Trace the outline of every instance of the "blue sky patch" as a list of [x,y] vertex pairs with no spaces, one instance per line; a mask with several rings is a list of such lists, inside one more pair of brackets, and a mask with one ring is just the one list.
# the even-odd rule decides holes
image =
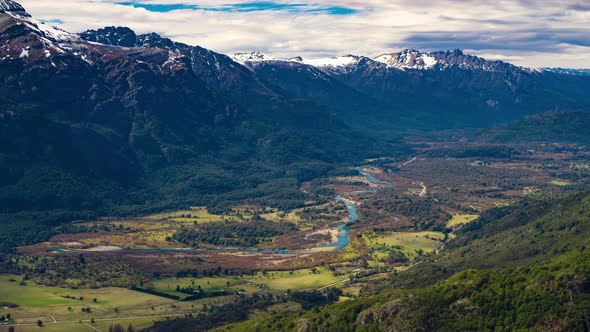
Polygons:
[[64,24],[64,21],[60,19],[42,19],[38,20],[40,21],[47,24]]
[[167,12],[177,10],[184,10],[188,9],[195,10],[200,9],[200,7],[196,5],[182,4],[153,4],[149,3],[131,2],[118,2],[117,4],[125,6],[131,6],[137,8],[142,8],[154,12]]
[[358,10],[351,8],[339,6],[331,6],[329,7],[321,8],[308,10],[308,12],[320,12],[327,13],[331,15],[350,15],[354,14],[358,12]]
[[281,3],[270,1],[247,2],[245,3],[225,4],[213,7],[208,7],[191,4],[185,4],[181,3],[175,4],[166,4],[144,3],[140,1],[126,1],[124,2],[117,2],[118,5],[129,6],[137,8],[142,8],[154,12],[168,12],[176,10],[199,10],[208,11],[231,12],[244,12],[267,11],[282,11],[295,14],[317,14],[340,15],[350,15],[359,12],[355,9],[341,6],[324,6],[316,4],[296,3]]

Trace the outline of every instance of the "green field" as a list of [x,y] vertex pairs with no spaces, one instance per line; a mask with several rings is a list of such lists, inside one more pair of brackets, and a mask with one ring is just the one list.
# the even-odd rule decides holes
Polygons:
[[393,248],[396,248],[405,254],[407,257],[412,258],[416,256],[419,252],[428,253],[432,252],[440,247],[445,236],[440,232],[425,231],[423,232],[392,232],[384,234],[370,233],[366,233],[363,235],[369,247],[375,249],[373,255],[374,259],[384,258],[388,255],[382,250],[386,249],[386,251]]
[[[79,332],[93,331],[97,331],[82,323],[78,322],[71,322],[73,323],[45,324],[41,327],[39,327],[35,324],[36,325],[24,326],[16,326],[14,331],[21,332],[41,331],[46,332],[74,332],[81,331]],[[0,332],[5,332],[9,330],[9,326],[0,326]],[[108,328],[104,331],[108,331]]]
[[195,278],[188,277],[184,278],[165,278],[153,280],[148,286],[155,290],[173,295],[179,296],[183,298],[188,296],[188,294],[176,291],[177,285],[181,288],[200,288],[206,292],[230,291],[251,294],[261,290],[250,286],[248,286],[246,281],[237,277],[203,277]]
[[278,222],[281,221],[285,221],[294,223],[298,223],[302,221],[302,219],[298,216],[297,212],[298,212],[303,209],[296,209],[286,212],[280,211],[276,211],[268,213],[262,214],[261,217],[269,221],[274,221]]
[[[98,331],[96,330],[107,332],[110,326],[116,324],[121,324],[126,328],[131,324],[136,331],[152,326],[155,321],[165,319],[165,317],[160,317],[158,318],[137,318],[131,319],[103,320],[97,319],[93,325],[89,320],[73,322],[59,323],[44,323],[43,327],[39,327],[35,324],[22,326],[22,325],[16,327],[14,331],[21,332],[30,332],[35,331],[42,332],[73,332]],[[8,331],[9,326],[0,327],[0,332]]]
[[220,215],[209,213],[206,207],[193,207],[188,210],[184,210],[155,214],[144,217],[150,220],[167,220],[181,222],[210,222],[226,220],[231,221],[240,221],[243,219],[249,219],[251,216],[248,214],[224,215]]
[[[156,318],[151,316],[159,316],[158,320],[167,315],[184,314],[201,308],[200,301],[190,302],[180,302],[123,288],[77,289],[71,289],[36,285],[31,281],[26,281],[26,285],[20,285],[21,276],[7,275],[0,275],[0,301],[17,304],[16,308],[0,308],[0,316],[10,313],[14,320],[13,323],[24,324],[34,324],[39,320],[44,321],[43,331],[84,331],[87,327],[79,323],[80,320],[85,321],[94,318],[97,326],[104,326],[107,331],[110,324],[125,320],[127,325],[131,321],[135,321],[145,327]],[[18,326],[17,331],[24,331],[40,329],[36,326]],[[90,313],[82,312],[82,308],[92,308]],[[0,331],[8,330],[8,327],[0,327]],[[101,319],[109,319],[102,322]],[[54,324],[54,320],[59,323]],[[215,299],[219,301],[223,299]]]
[[400,246],[410,250],[416,250],[421,249],[425,251],[431,251],[439,247],[443,238],[444,240],[444,234],[440,232],[424,231],[426,232],[393,232],[383,235],[371,236],[369,240],[371,244],[377,244],[375,245],[384,244],[390,246]]
[[333,273],[326,268],[318,267],[315,273],[308,269],[292,271],[269,272],[265,275],[259,273],[252,277],[246,277],[243,279],[254,284],[264,285],[272,290],[288,290],[288,289],[297,291],[302,290],[313,289],[328,285],[342,280],[345,278],[341,276],[339,277],[334,276]]
[[163,278],[158,280],[154,280],[150,286],[155,290],[181,296],[186,294],[176,292],[177,285],[183,288],[187,288],[191,286],[195,288],[199,286],[206,291],[232,290],[243,291],[246,293],[255,293],[265,289],[278,292],[289,290],[297,291],[302,290],[316,289],[346,279],[342,276],[336,277],[328,268],[318,267],[313,273],[311,269],[306,269],[290,271],[270,271],[265,273],[259,272],[252,276],[243,276],[184,278]]
[[556,186],[564,187],[572,185],[571,184],[571,183],[566,181],[554,180],[549,183]]
[[457,215],[452,215],[452,219],[448,221],[447,226],[448,227],[453,227],[462,224],[466,224],[478,218],[479,216],[480,215],[461,214]]

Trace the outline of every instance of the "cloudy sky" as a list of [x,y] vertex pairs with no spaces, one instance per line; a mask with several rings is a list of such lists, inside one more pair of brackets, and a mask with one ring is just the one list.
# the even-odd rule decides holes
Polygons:
[[73,32],[113,25],[130,27],[139,33],[156,32],[179,41],[212,49],[219,52],[230,53],[258,50],[279,58],[286,58],[298,55],[311,58],[351,54],[374,56],[407,48],[426,51],[459,49],[488,58],[505,60],[523,66],[546,67],[590,68],[590,0],[336,0],[316,1],[296,0],[290,1],[188,0],[18,0],[34,16]]

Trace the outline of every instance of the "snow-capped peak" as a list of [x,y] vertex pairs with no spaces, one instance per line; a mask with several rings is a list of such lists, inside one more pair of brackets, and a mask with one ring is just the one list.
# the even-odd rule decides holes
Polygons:
[[45,37],[51,40],[59,43],[78,42],[80,41],[80,37],[76,34],[70,33],[55,26],[51,26],[35,19],[29,19],[29,22],[33,24]]
[[438,62],[436,58],[432,55],[427,53],[421,53],[420,51],[407,49],[398,53],[384,54],[378,56],[374,58],[375,61],[383,63],[390,67],[401,69],[429,69],[435,66]]
[[16,2],[11,0],[0,0],[0,13],[5,12],[15,12],[24,13],[27,15],[25,10],[23,6]]
[[43,37],[51,41],[52,42],[63,43],[76,42],[81,40],[77,35],[65,31],[54,26],[47,25],[43,22],[33,18],[26,11],[23,6],[16,2],[11,0],[0,0],[0,13],[6,13],[24,24],[30,29],[38,32]]
[[280,59],[269,56],[257,51],[249,53],[237,53],[232,56],[233,60],[243,65],[250,63],[269,61],[284,62],[286,63],[291,62],[295,62],[314,67],[325,69],[333,69],[344,68],[350,65],[357,64],[363,57],[352,55],[340,56],[329,58],[319,58],[309,59],[298,56],[292,57],[288,59]]
[[277,60],[274,58],[266,55],[258,51],[254,51],[256,52],[244,53],[237,53],[233,55],[232,59],[237,62],[241,64],[245,64],[247,62],[255,62],[266,61]]
[[341,56],[329,58],[309,59],[302,59],[302,63],[317,67],[343,67],[354,64],[358,63],[360,61],[361,57],[353,55],[347,55],[345,56]]

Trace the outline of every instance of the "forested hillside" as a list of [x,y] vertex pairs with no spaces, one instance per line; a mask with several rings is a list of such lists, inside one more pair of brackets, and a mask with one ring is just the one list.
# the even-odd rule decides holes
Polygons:
[[[565,331],[588,331],[590,320],[590,193],[585,193],[555,200],[523,202],[517,209],[498,209],[492,211],[463,229],[455,240],[450,242],[447,249],[418,261],[406,271],[395,273],[387,282],[368,284],[360,298],[313,309],[303,314],[292,315],[286,314],[266,316],[262,319],[255,319],[234,328],[255,331],[460,331],[486,330],[503,331],[526,330]],[[188,325],[184,331],[192,331]]]
[[483,138],[491,142],[501,143],[512,142],[541,142],[589,144],[590,142],[590,113],[586,112],[549,111],[533,115],[505,124],[499,125],[484,132]]

